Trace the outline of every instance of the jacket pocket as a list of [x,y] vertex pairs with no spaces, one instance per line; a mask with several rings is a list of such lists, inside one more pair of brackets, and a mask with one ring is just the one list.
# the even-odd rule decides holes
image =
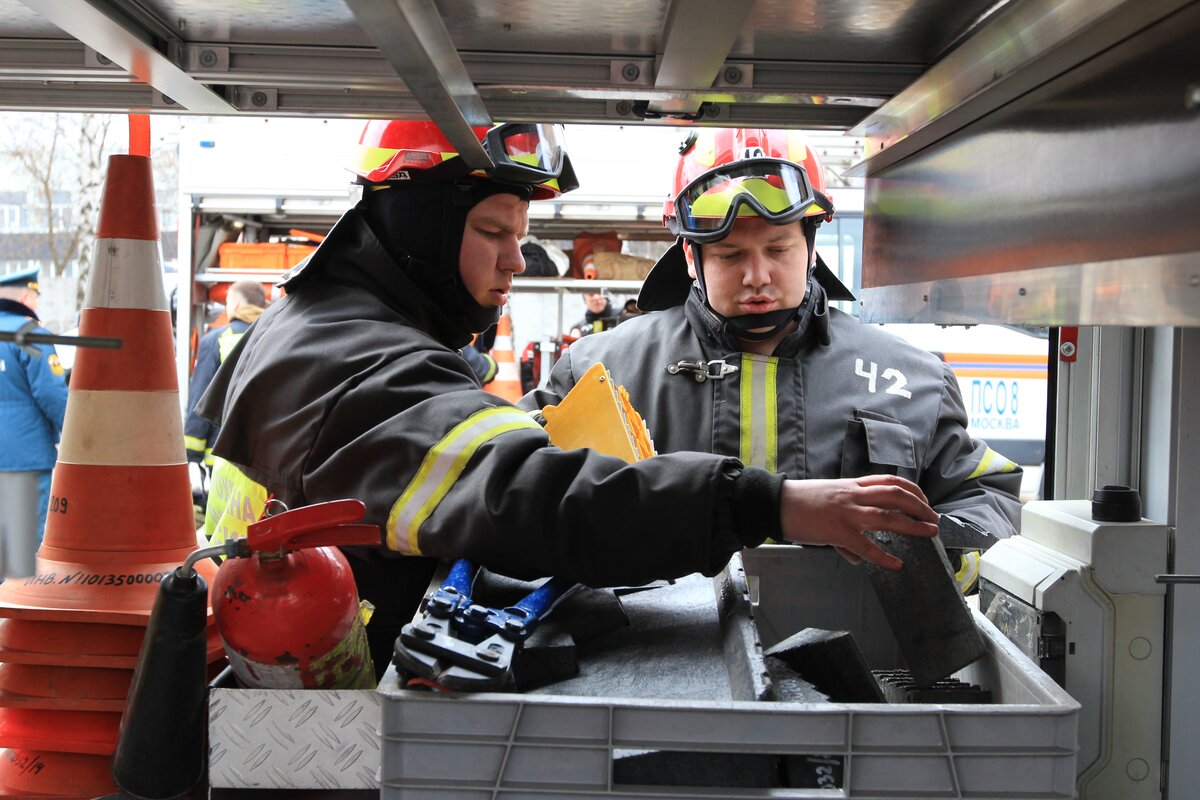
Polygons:
[[840,477],[851,478],[872,474],[896,474],[912,479],[916,473],[915,449],[911,430],[898,420],[876,412],[856,409],[849,423],[844,444]]

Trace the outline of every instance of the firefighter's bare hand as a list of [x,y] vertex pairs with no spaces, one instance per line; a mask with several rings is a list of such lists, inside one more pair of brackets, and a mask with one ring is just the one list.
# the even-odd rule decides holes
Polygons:
[[929,505],[926,496],[915,483],[897,476],[874,475],[851,479],[823,480],[788,480],[784,482],[781,504],[781,523],[785,540],[802,544],[832,545],[846,560],[856,564],[865,560],[887,569],[899,570],[903,561],[878,547],[864,535],[864,531],[884,531],[896,534],[931,538],[937,534],[939,516]]

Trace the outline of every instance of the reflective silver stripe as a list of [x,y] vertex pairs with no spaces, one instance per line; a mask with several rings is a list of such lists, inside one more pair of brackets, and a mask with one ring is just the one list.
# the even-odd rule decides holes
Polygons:
[[511,407],[488,408],[469,417],[454,428],[427,453],[416,475],[392,507],[387,522],[387,544],[390,549],[419,556],[418,535],[420,528],[452,488],[479,446],[502,433],[522,428],[540,430],[540,426],[522,411]]

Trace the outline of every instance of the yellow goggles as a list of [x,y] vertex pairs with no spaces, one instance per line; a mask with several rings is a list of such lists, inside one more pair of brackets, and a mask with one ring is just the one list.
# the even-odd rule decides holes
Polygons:
[[686,186],[675,199],[676,222],[679,234],[698,243],[717,241],[727,236],[737,217],[758,216],[778,226],[800,219],[815,204],[824,205],[813,188],[804,167],[789,161],[770,158],[755,158],[720,166],[701,175]]

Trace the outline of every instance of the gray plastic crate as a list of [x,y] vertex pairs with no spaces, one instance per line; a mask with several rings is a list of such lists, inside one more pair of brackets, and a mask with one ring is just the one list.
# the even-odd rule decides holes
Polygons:
[[[1073,798],[1078,704],[1016,649],[982,615],[975,615],[988,647],[984,657],[955,676],[992,691],[992,705],[798,704],[740,699],[687,700],[638,697],[634,686],[627,697],[488,694],[446,696],[400,689],[393,671],[381,683],[383,743],[380,780],[382,798],[535,799],[551,797],[792,798]],[[713,587],[730,682],[719,689],[731,698],[768,680],[762,667],[761,649],[807,626],[851,630],[873,669],[902,666],[897,647],[863,570],[847,565],[829,549],[768,547],[746,552]],[[676,775],[671,786],[619,782],[621,760],[646,754],[718,761],[737,754],[753,769],[755,753],[786,759],[804,755],[833,763],[828,788],[789,788],[783,785],[719,787],[688,774]],[[694,666],[684,660],[659,667],[685,673]]]

